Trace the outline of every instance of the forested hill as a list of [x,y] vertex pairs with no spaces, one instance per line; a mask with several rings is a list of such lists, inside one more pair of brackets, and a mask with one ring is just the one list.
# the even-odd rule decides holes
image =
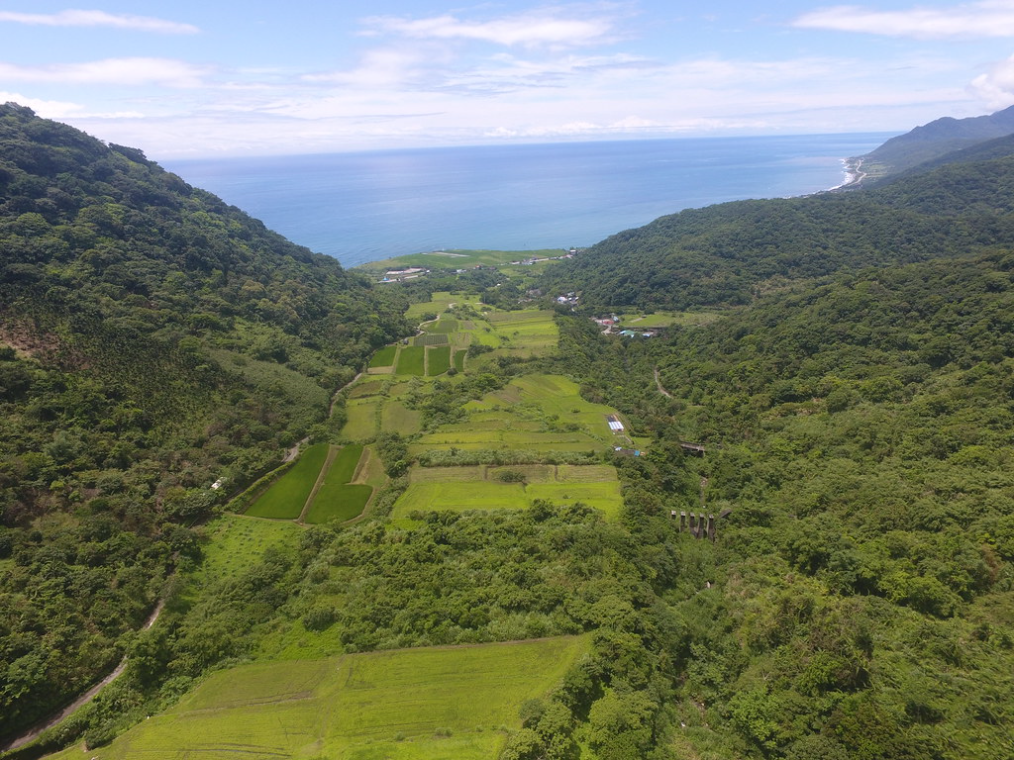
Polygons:
[[890,174],[906,170],[956,151],[969,148],[980,143],[993,140],[1014,133],[1014,106],[993,114],[963,119],[944,117],[933,121],[889,140],[870,153],[863,157],[865,166],[873,167],[875,171]]
[[149,614],[174,566],[196,550],[189,526],[211,514],[225,497],[278,463],[285,449],[325,422],[332,393],[354,376],[374,349],[406,333],[403,306],[375,292],[361,275],[347,272],[333,259],[292,244],[209,193],[192,188],[133,149],[103,143],[65,125],[38,118],[27,107],[0,105],[0,685],[0,740],[82,690],[119,660],[125,635]]
[[[901,177],[880,187],[794,198],[727,203],[663,217],[643,227],[618,233],[547,273],[546,286],[551,290],[580,291],[583,303],[594,309],[617,309],[628,306],[670,309],[741,305],[751,302],[757,294],[791,280],[819,278],[847,268],[903,264],[1014,244],[1014,220],[1010,188],[1014,183],[1014,158],[1006,155],[986,161],[956,161],[917,175]],[[993,147],[1002,152],[1003,143]]]

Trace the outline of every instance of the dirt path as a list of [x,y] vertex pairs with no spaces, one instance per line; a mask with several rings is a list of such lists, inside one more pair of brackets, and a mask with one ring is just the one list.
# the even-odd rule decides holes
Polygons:
[[[83,706],[91,701],[102,689],[115,680],[124,672],[128,663],[126,655],[111,673],[65,708],[42,723],[38,724],[26,733],[0,749],[0,751],[8,751],[17,749],[35,740],[45,731],[57,725],[69,717]],[[164,600],[160,600],[153,611],[143,625],[142,630],[148,630],[154,625],[164,608]]]
[[296,459],[302,446],[309,442],[309,438],[306,437],[295,444],[292,448],[288,450],[282,461],[284,463],[290,462]]
[[660,393],[668,398],[673,398],[673,396],[665,389],[661,383],[659,370],[656,367],[654,370],[654,377],[656,385]]
[[364,372],[358,372],[353,379],[341,387],[333,394],[329,408],[329,417],[333,415],[333,410],[339,394],[358,380],[364,375]]

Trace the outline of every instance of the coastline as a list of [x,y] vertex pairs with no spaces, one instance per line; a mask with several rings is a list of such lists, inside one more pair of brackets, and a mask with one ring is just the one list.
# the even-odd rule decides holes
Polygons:
[[863,162],[863,157],[850,157],[841,159],[845,176],[844,182],[829,189],[829,191],[833,191],[840,190],[859,185],[869,175],[862,170]]

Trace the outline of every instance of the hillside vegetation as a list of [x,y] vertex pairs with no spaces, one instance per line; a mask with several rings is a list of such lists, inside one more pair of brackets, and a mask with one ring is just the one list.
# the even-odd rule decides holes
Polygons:
[[363,278],[266,230],[262,224],[146,160],[140,151],[102,143],[67,126],[37,118],[27,108],[0,105],[0,522],[0,737],[32,722],[85,688],[119,661],[128,635],[152,610],[175,566],[200,556],[190,527],[214,513],[225,497],[275,465],[284,450],[325,422],[330,396],[360,369],[373,350],[405,332],[399,293],[377,294]]
[[[21,258],[4,260],[3,521],[0,538],[3,730],[9,733],[80,690],[127,652],[127,672],[81,713],[14,758],[24,759],[83,740],[90,758],[177,757],[182,753],[245,757],[585,760],[992,760],[1014,754],[1014,475],[1014,162],[996,143],[874,188],[795,199],[741,202],[678,214],[618,235],[542,273],[543,303],[524,275],[486,268],[373,289],[335,264],[279,242],[241,214],[184,185],[158,203],[126,203],[132,182],[166,188],[177,181],[140,157],[8,107],[1,113],[14,146],[5,160],[3,242]],[[317,444],[270,487],[231,503],[240,514],[216,515],[226,498],[209,485],[224,475],[242,485],[278,462],[282,449],[309,431]],[[654,338],[610,335],[588,317],[616,312],[626,325],[659,325]],[[293,523],[338,446],[316,497],[329,508],[313,526]],[[40,189],[85,183],[76,207],[49,209]],[[715,516],[714,542],[681,531],[680,512]],[[99,197],[113,219],[154,219],[122,229],[88,226]],[[193,227],[206,234],[190,248],[160,248],[157,241]],[[160,595],[166,611],[152,629],[131,633]],[[338,491],[375,489],[362,513]],[[549,300],[560,291],[578,293],[578,309]],[[107,179],[74,179],[105,160]],[[90,263],[108,249],[131,265]],[[64,247],[90,231],[87,248]]]

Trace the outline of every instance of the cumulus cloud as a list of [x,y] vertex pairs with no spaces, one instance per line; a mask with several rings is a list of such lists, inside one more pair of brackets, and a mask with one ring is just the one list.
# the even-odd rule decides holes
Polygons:
[[1008,107],[1014,103],[1014,55],[1007,59],[994,65],[990,71],[975,78],[971,84],[973,92],[988,105],[990,109],[996,110]]
[[205,70],[185,62],[171,59],[149,58],[119,58],[69,64],[57,64],[42,66],[23,66],[0,62],[0,80],[40,83],[102,85],[127,85],[132,86],[152,84],[181,88],[200,87]]
[[200,31],[196,26],[152,17],[129,15],[116,15],[96,10],[67,10],[52,14],[35,14],[5,11],[0,11],[0,22],[7,22],[34,25],[70,27],[105,27],[171,34],[194,34]]
[[918,7],[897,11],[881,11],[859,6],[837,6],[821,9],[802,15],[793,22],[794,27],[855,32],[922,39],[958,39],[1014,36],[1014,3],[1004,0],[987,0],[982,2],[971,3],[936,9]]
[[591,15],[571,9],[569,13],[562,9],[550,9],[512,15],[485,21],[467,21],[450,14],[419,19],[390,16],[379,16],[365,19],[364,23],[371,28],[363,34],[372,35],[383,33],[395,34],[411,38],[437,40],[463,40],[480,41],[510,47],[574,47],[598,44],[610,41],[616,21],[608,15]]
[[13,102],[32,109],[41,117],[55,119],[60,119],[83,111],[85,107],[76,103],[63,101],[45,100],[29,97],[19,93],[4,91],[0,91],[0,103]]

